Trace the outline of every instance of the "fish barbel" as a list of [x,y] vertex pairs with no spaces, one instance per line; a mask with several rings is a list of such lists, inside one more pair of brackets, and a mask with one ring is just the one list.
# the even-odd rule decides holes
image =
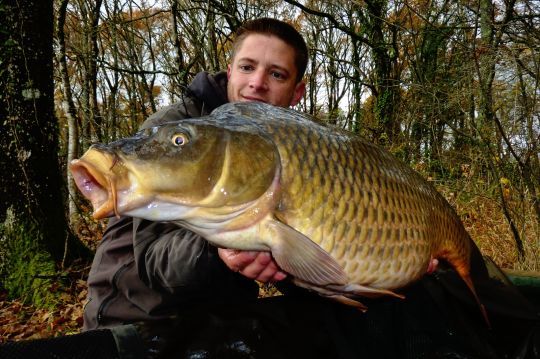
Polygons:
[[94,145],[80,159],[71,162],[71,170],[79,189],[93,204],[95,218],[124,215],[156,221],[172,221],[193,231],[218,246],[243,250],[270,251],[280,267],[292,275],[294,283],[347,304],[365,309],[358,297],[402,296],[395,291],[424,276],[433,258],[446,260],[463,279],[479,303],[470,275],[471,240],[455,211],[430,183],[385,150],[355,135],[315,123],[309,116],[290,110],[259,103],[236,103],[222,106],[206,117],[181,120],[146,129],[131,137],[105,145]]

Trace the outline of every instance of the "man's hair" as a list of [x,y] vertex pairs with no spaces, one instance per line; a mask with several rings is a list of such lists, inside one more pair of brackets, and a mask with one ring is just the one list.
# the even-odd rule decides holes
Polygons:
[[257,18],[259,19],[249,20],[243,23],[241,27],[236,31],[233,46],[233,51],[232,58],[234,58],[244,39],[251,34],[256,34],[271,35],[275,36],[293,48],[295,52],[295,65],[298,71],[296,81],[300,82],[304,75],[307,67],[308,59],[308,51],[306,43],[302,36],[294,27],[287,23],[273,18]]

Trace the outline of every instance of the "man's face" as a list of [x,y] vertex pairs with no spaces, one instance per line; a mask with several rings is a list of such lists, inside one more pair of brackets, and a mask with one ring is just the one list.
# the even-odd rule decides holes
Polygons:
[[228,80],[228,98],[229,102],[253,101],[265,102],[276,106],[287,107],[296,105],[305,92],[305,83],[296,81],[297,71],[294,61],[295,57],[294,49],[277,37],[259,34],[251,34],[244,39],[227,70]]

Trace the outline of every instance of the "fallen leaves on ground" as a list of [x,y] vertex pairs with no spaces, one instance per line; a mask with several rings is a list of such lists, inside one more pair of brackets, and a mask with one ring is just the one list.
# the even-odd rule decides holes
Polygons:
[[71,287],[62,291],[58,296],[59,302],[53,309],[38,309],[31,305],[26,305],[17,300],[9,300],[5,291],[0,292],[0,343],[8,341],[15,341],[46,338],[78,333],[80,332],[83,322],[83,308],[86,295],[86,282],[83,280],[77,280]]

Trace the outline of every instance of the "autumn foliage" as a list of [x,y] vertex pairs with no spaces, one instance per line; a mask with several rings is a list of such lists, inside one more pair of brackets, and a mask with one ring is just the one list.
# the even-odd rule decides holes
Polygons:
[[[54,22],[54,55],[52,61],[54,69],[54,110],[59,131],[50,138],[59,138],[50,148],[59,148],[60,172],[65,177],[67,205],[58,204],[70,222],[70,232],[87,248],[94,249],[106,224],[93,221],[88,204],[79,197],[67,170],[67,163],[81,154],[92,142],[108,142],[134,133],[145,118],[160,108],[176,101],[198,71],[215,72],[226,69],[231,48],[232,34],[244,20],[264,16],[287,20],[305,36],[310,52],[310,62],[306,73],[307,93],[296,109],[312,114],[322,121],[357,133],[385,147],[432,182],[454,207],[480,249],[503,268],[540,271],[540,119],[538,101],[540,70],[540,3],[531,1],[381,1],[377,0],[351,1],[232,1],[208,0],[116,1],[54,0]],[[63,251],[56,250],[52,258],[58,280],[48,280],[56,300],[47,309],[23,298],[7,297],[7,284],[0,284],[0,340],[16,340],[73,333],[80,330],[86,273],[90,258],[73,267],[61,261]],[[0,32],[8,40],[0,42],[2,60],[17,48],[7,29]],[[24,161],[28,152],[20,152],[13,161]],[[0,6],[0,14],[7,19],[6,8]]]

